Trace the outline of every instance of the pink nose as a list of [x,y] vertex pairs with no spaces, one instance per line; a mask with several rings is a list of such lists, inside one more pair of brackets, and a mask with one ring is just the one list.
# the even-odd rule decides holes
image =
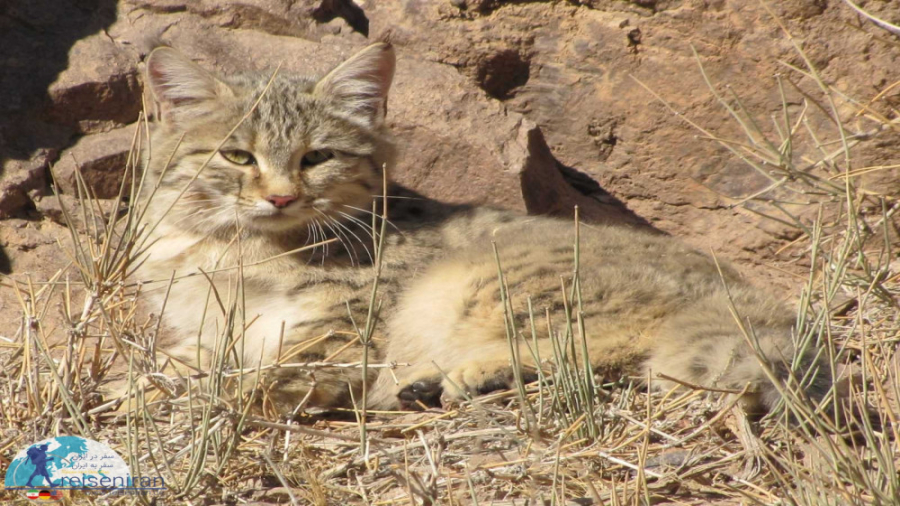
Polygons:
[[287,206],[293,202],[297,200],[297,197],[290,195],[269,195],[264,199],[271,203],[277,208],[283,208]]

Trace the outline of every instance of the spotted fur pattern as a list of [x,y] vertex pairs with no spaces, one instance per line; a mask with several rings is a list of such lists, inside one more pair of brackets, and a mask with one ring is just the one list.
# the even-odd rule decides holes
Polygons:
[[[276,363],[356,362],[362,353],[354,329],[366,322],[375,274],[371,229],[373,200],[382,194],[382,164],[390,163],[394,152],[384,122],[385,104],[394,69],[394,50],[385,43],[364,49],[322,79],[263,73],[222,77],[208,72],[170,48],[158,48],[147,61],[147,81],[159,108],[151,145],[144,159],[148,182],[143,197],[151,245],[137,275],[148,282],[175,279],[163,317],[171,331],[163,350],[188,366],[205,369],[226,333],[240,338],[232,355],[246,367]],[[565,317],[561,283],[571,284],[575,241],[573,224],[479,207],[444,205],[392,185],[378,298],[380,319],[371,346],[372,362],[407,364],[392,370],[370,371],[370,407],[388,408],[463,396],[454,384],[474,394],[508,385],[512,376],[494,247],[499,251],[517,329],[530,329],[528,299],[541,328],[535,350],[520,352],[526,371],[551,366],[552,348],[547,329],[563,335]],[[580,242],[580,274],[587,347],[592,364],[599,370],[640,375],[660,373],[695,384],[740,389],[747,384],[767,406],[778,398],[730,308],[732,301],[745,326],[757,336],[759,352],[782,382],[793,358],[792,316],[784,304],[746,284],[738,274],[673,239],[629,228],[583,225]],[[266,370],[267,399],[286,413],[303,400],[317,406],[346,405],[362,384],[361,370],[287,367]],[[225,310],[235,299],[238,313],[230,330]],[[338,240],[306,251],[293,251],[329,239]],[[160,306],[165,282],[152,291]],[[813,359],[800,358],[807,368]]]

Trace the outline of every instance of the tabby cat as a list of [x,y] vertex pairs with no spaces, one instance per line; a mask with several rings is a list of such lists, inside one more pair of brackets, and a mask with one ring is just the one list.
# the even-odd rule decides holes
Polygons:
[[[386,102],[396,63],[392,46],[379,42],[356,54],[321,79],[292,76],[283,72],[214,76],[171,48],[158,48],[148,57],[146,79],[157,106],[151,155],[145,155],[147,224],[152,244],[137,276],[148,281],[174,278],[163,316],[172,333],[163,350],[188,369],[207,369],[227,333],[237,339],[224,354],[246,369],[278,363],[285,367],[262,367],[267,402],[286,414],[299,406],[345,406],[361,397],[361,368],[314,368],[289,365],[323,362],[355,363],[363,353],[354,329],[366,325],[376,268],[372,239],[373,216],[382,213],[383,166],[390,167],[394,149],[385,122]],[[509,386],[513,378],[494,244],[509,288],[513,322],[529,336],[519,347],[525,378],[533,377],[535,367],[552,368],[553,350],[544,311],[549,311],[553,334],[566,335],[561,278],[571,287],[575,233],[573,223],[545,217],[528,217],[489,208],[439,203],[391,184],[378,294],[379,320],[369,345],[370,363],[397,364],[396,368],[369,368],[368,407],[387,409],[434,404]],[[818,364],[810,357],[797,357],[791,335],[794,319],[782,303],[748,285],[734,271],[668,237],[626,227],[593,225],[580,228],[580,280],[587,351],[595,369],[653,378],[653,386],[675,386],[657,373],[693,384],[739,390],[748,385],[753,400],[769,407],[780,398],[761,361],[780,383],[788,381],[792,362],[803,371]],[[528,303],[530,299],[542,336],[531,351]],[[823,372],[815,388],[824,389],[829,381]],[[166,289],[154,290],[158,308]],[[237,317],[225,318],[234,299]],[[730,308],[731,301],[742,319],[739,325]]]

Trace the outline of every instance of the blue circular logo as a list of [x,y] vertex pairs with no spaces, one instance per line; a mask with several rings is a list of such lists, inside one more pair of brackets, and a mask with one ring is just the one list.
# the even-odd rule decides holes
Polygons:
[[16,454],[5,475],[5,488],[10,489],[21,489],[26,491],[26,495],[35,490],[58,489],[98,489],[133,488],[129,469],[125,461],[114,451],[104,444],[76,436],[62,436],[41,441],[32,445]]

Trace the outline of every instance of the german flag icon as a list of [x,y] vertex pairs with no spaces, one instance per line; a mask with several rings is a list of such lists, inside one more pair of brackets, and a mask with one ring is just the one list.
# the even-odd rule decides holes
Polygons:
[[45,489],[39,490],[33,489],[26,492],[26,497],[31,500],[40,501],[56,501],[62,499],[64,493],[60,490],[55,490]]

